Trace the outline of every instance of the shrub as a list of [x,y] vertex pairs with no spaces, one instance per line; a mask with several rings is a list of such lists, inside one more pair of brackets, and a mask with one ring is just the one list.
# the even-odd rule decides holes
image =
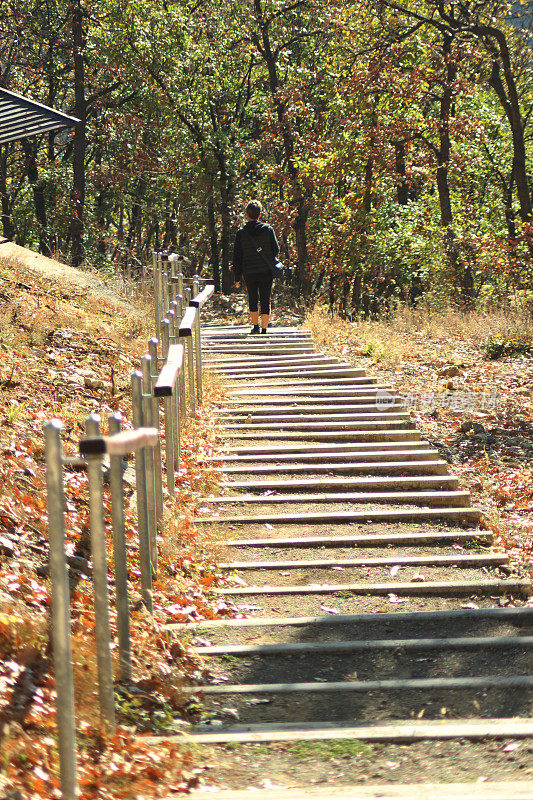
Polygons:
[[533,355],[533,335],[531,332],[517,331],[511,331],[505,334],[491,335],[482,345],[482,349],[488,358],[494,360],[503,356],[519,354]]

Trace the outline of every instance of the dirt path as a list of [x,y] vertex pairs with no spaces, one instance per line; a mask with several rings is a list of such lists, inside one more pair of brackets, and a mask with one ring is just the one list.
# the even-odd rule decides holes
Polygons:
[[[532,590],[528,578],[510,568],[507,555],[491,549],[492,535],[480,526],[480,515],[435,449],[422,439],[395,393],[358,368],[322,356],[302,329],[273,329],[271,335],[251,337],[242,329],[210,327],[203,336],[206,358],[227,383],[228,399],[219,410],[221,453],[212,459],[222,462],[225,479],[220,496],[202,499],[203,524],[220,537],[222,557],[233,584],[215,592],[235,603],[243,619],[190,626],[191,636],[205,660],[202,719],[192,732],[196,746],[207,747],[215,781],[234,789],[278,783],[282,786],[437,780],[528,779],[533,730],[531,656],[533,641],[533,607],[524,605]],[[199,690],[190,686],[191,700]]]

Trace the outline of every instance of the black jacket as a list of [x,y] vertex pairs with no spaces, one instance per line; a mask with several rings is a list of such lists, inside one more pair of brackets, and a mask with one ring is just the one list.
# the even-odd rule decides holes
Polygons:
[[[264,274],[269,272],[269,268],[261,254],[256,251],[258,247],[262,247],[262,252],[269,263],[273,263],[280,250],[274,231],[269,225],[255,220],[246,223],[244,227],[237,231],[234,247],[233,260],[233,268],[236,281],[240,281],[243,276]],[[251,235],[253,242],[249,241]]]

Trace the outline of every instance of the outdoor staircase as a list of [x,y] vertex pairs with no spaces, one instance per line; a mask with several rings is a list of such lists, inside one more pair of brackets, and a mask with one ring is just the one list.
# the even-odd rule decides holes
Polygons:
[[296,328],[272,328],[267,335],[249,335],[249,328],[207,326],[203,333],[204,360],[226,382],[227,399],[219,409],[220,451],[211,461],[223,464],[222,495],[203,498],[201,523],[220,539],[226,572],[235,578],[230,586],[213,591],[237,604],[246,618],[167,627],[192,632],[212,677],[204,686],[185,689],[192,696],[203,696],[205,719],[190,732],[194,741],[213,742],[343,738],[382,740],[429,738],[531,736],[533,732],[532,694],[533,607],[523,604],[532,591],[529,580],[512,574],[506,554],[492,551],[492,533],[479,529],[480,514],[434,447],[417,431],[402,400],[391,386],[366,375],[364,370],[317,351],[309,332]]

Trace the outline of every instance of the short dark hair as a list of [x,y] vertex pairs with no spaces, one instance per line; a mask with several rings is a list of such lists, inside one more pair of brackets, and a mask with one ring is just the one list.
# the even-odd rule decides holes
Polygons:
[[262,209],[261,203],[256,200],[252,200],[248,202],[245,210],[249,217],[254,220],[258,219],[261,213]]

